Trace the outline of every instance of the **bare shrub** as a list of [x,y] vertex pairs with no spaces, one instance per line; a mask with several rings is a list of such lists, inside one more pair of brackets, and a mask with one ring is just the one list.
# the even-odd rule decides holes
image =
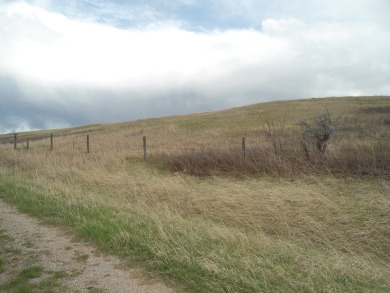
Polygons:
[[324,157],[328,144],[332,137],[336,126],[342,115],[334,119],[332,115],[328,109],[327,110],[310,121],[305,120],[301,120],[300,124],[302,128],[302,145],[304,153],[307,159],[311,160],[311,146],[315,145],[315,148],[320,155]]

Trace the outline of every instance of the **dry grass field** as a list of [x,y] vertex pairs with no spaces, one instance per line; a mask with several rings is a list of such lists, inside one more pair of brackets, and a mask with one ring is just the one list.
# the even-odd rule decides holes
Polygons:
[[[390,286],[390,97],[347,97],[273,102],[216,112],[65,129],[18,134],[17,150],[13,149],[13,135],[0,135],[0,197],[15,204],[22,210],[43,219],[49,223],[65,227],[105,251],[135,260],[150,272],[195,292],[389,292]],[[335,118],[334,130],[325,153],[318,152],[312,141],[307,141],[307,150],[303,151],[302,119],[311,123],[326,110]],[[143,160],[143,137],[147,138],[147,161]],[[246,137],[246,158],[242,154],[242,137]],[[90,135],[90,153],[86,152],[86,134]],[[53,151],[50,151],[50,132],[54,135]],[[29,137],[29,150],[25,149]]]

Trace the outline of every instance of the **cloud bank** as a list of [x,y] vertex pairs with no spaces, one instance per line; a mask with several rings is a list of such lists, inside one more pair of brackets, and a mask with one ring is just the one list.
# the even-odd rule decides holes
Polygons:
[[[112,122],[213,110],[272,100],[343,95],[390,95],[390,22],[386,16],[390,15],[389,5],[384,1],[344,1],[345,7],[337,1],[319,1],[317,5],[309,4],[317,1],[296,1],[278,0],[266,5],[266,1],[243,1],[239,7],[236,1],[198,1],[182,0],[172,1],[168,7],[165,1],[150,1],[153,5],[144,5],[142,0],[133,5],[90,0],[86,1],[70,1],[71,6],[52,1],[0,1],[0,133],[94,123]],[[203,19],[195,16],[207,10]],[[185,17],[192,10],[194,15]],[[202,20],[206,27],[201,27]]]

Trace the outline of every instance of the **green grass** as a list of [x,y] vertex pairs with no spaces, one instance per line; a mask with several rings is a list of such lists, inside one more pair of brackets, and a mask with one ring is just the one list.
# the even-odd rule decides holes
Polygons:
[[19,275],[20,278],[24,280],[27,280],[40,277],[44,271],[44,268],[41,266],[33,266],[22,270]]
[[3,268],[4,263],[4,259],[0,257],[0,273],[3,273],[4,271],[4,266]]
[[36,287],[37,286],[29,282],[32,278],[33,279],[37,278],[43,275],[44,269],[42,266],[32,266],[24,269],[20,272],[18,276],[12,279],[3,285],[0,285],[0,289],[8,290],[5,292],[39,292],[35,289]]
[[89,256],[88,254],[79,254],[81,255],[77,255],[75,258],[76,261],[78,262],[82,262],[84,263],[88,260]]
[[4,242],[10,239],[10,237],[8,233],[7,234],[6,230],[2,229],[0,229],[0,241],[3,242]]
[[[1,229],[0,230],[0,247],[1,245],[0,253],[6,253],[5,249],[4,248],[5,243],[10,240],[10,238],[8,234],[5,230]],[[5,260],[1,255],[0,258],[0,273],[2,273],[6,270],[4,268]]]
[[[4,230],[0,230],[0,274],[7,276],[7,280],[0,284],[0,292],[13,292],[17,293],[24,292],[28,293],[51,292],[62,292],[65,288],[59,281],[59,280],[68,276],[67,272],[59,271],[50,272],[45,270],[43,266],[39,264],[37,255],[32,253],[26,256],[23,255],[20,249],[14,247],[14,239]],[[18,266],[14,266],[15,262],[18,262]],[[29,240],[27,246],[31,247]]]
[[38,265],[25,268],[14,278],[10,280],[4,284],[0,285],[0,289],[5,290],[5,292],[26,293],[51,292],[57,292],[62,286],[59,282],[59,280],[68,276],[65,272],[60,271],[54,272],[49,272],[47,277],[42,278],[39,282],[31,282],[31,280],[43,277],[44,273],[44,268]]
[[67,273],[63,271],[56,271],[54,272],[49,272],[49,275],[41,280],[38,285],[38,291],[42,292],[42,291],[46,292],[50,292],[59,291],[59,288],[63,288],[62,284],[58,281],[61,279],[68,277]]

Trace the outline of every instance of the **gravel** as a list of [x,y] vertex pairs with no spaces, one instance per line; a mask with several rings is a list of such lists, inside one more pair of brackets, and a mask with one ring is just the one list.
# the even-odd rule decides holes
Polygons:
[[[168,293],[178,292],[178,290],[171,288],[155,278],[146,276],[140,268],[129,266],[130,261],[121,259],[111,255],[103,254],[90,245],[74,241],[70,234],[53,227],[45,226],[36,219],[21,213],[15,208],[0,200],[0,229],[5,230],[12,240],[14,248],[20,251],[20,257],[13,257],[13,268],[23,267],[26,258],[37,259],[46,271],[66,271],[67,277],[61,279],[62,287],[59,292],[113,292],[117,293],[124,292],[151,293],[155,292]],[[0,280],[6,278],[7,272],[3,272]]]

